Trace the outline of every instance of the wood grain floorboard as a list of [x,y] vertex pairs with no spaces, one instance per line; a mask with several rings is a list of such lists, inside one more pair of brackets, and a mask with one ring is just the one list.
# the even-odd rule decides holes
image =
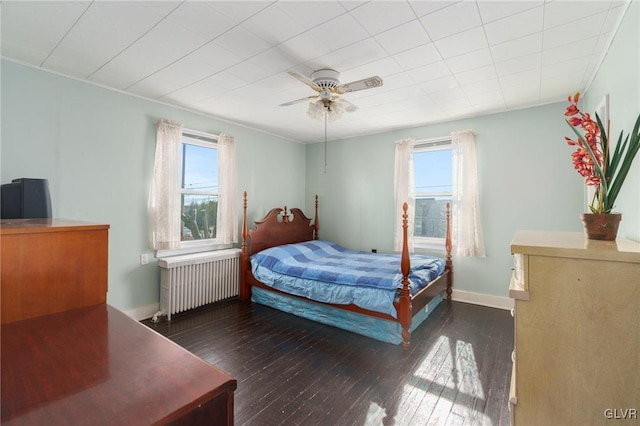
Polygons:
[[412,335],[412,344],[408,350],[304,319],[263,306],[232,299],[174,315],[171,322],[165,320],[155,324],[143,320],[146,325],[234,377],[239,382],[235,397],[235,420],[238,425],[509,425],[508,398],[513,342],[513,320],[507,311],[454,302],[442,302]]

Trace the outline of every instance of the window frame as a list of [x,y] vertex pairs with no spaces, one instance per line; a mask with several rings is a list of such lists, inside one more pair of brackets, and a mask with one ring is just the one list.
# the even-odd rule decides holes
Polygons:
[[[452,138],[450,136],[440,138],[418,141],[414,143],[412,155],[412,161],[414,161],[413,154],[423,152],[429,152],[447,150],[452,150]],[[423,237],[415,235],[415,212],[414,214],[414,234],[413,236],[414,248],[432,250],[445,250],[445,238]],[[453,201],[453,189],[449,192],[417,192],[416,187],[416,174],[414,170],[413,184],[414,186],[414,205],[420,197],[448,197]]]
[[[160,258],[170,256],[231,248],[233,244],[221,244],[217,238],[202,240],[180,241],[179,248],[168,250],[157,250],[156,257]],[[181,152],[184,153],[184,145],[186,144],[204,147],[218,150],[218,135],[210,134],[189,129],[183,128],[181,138]],[[186,190],[182,188],[182,178],[178,183],[177,193],[180,198],[183,194],[196,195],[214,195],[219,196],[219,192],[194,190]],[[183,153],[176,161],[180,161],[179,168],[181,175],[184,173],[183,166]],[[220,175],[218,170],[218,183],[220,180]]]

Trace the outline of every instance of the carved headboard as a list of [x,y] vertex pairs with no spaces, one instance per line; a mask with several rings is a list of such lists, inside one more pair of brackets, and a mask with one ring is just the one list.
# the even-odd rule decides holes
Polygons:
[[247,195],[245,190],[243,202],[244,213],[243,214],[242,251],[250,255],[271,247],[318,239],[318,231],[319,227],[318,218],[318,196],[315,197],[315,216],[314,223],[298,208],[294,208],[288,211],[286,205],[284,209],[278,208],[271,209],[263,219],[255,222],[255,229],[248,230],[246,214],[247,208]]

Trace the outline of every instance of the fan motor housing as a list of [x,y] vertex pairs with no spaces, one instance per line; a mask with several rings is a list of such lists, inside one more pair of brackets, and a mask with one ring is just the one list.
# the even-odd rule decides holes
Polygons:
[[340,78],[340,73],[334,70],[330,69],[323,69],[315,71],[311,75],[311,80],[321,88],[326,90],[327,89],[332,89],[338,86],[340,83],[339,76]]

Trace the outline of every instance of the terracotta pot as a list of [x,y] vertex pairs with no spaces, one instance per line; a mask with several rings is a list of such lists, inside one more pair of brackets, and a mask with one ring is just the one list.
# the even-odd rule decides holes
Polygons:
[[612,241],[616,239],[619,224],[622,216],[621,213],[599,214],[584,213],[580,215],[584,226],[585,233],[588,239]]

